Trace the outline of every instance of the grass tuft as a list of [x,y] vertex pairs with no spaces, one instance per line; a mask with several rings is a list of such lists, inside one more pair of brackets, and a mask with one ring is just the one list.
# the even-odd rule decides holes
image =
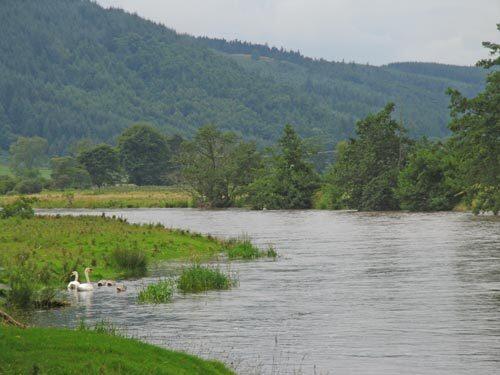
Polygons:
[[229,289],[237,284],[237,280],[227,273],[222,272],[219,267],[209,266],[203,266],[198,264],[194,264],[186,268],[184,268],[177,282],[178,289],[184,293],[193,293],[202,292],[210,290],[225,290]]
[[171,302],[173,295],[175,287],[175,282],[170,279],[165,279],[153,284],[143,287],[139,293],[137,298],[139,303],[145,303],[158,304]]
[[237,259],[235,258],[244,259],[255,259],[260,257],[264,254],[256,247],[252,244],[250,240],[246,238],[238,241],[228,249],[227,254],[230,259]]
[[119,269],[123,271],[126,277],[137,277],[144,276],[147,271],[147,258],[145,252],[136,247],[131,248],[116,248],[112,253],[112,258],[114,262],[115,262]]

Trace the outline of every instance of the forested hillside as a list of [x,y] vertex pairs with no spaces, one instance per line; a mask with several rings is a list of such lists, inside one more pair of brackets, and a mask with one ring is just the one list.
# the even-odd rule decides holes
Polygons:
[[254,139],[263,144],[276,141],[285,123],[293,124],[302,136],[320,138],[331,144],[352,135],[355,120],[393,100],[413,135],[442,136],[446,134],[448,103],[444,91],[449,85],[471,96],[481,89],[484,75],[475,68],[450,67],[437,64],[393,64],[383,67],[328,62],[309,59],[296,53],[243,43],[228,43],[224,41],[192,38],[119,10],[106,10],[88,0],[3,0],[0,5],[0,147],[5,149],[19,135],[45,137],[49,142],[51,154],[64,152],[73,141],[84,138],[115,143],[118,133],[138,120],[150,122],[165,132],[191,136],[199,126],[211,123],[223,129],[234,130],[248,139]]
[[380,67],[363,64],[336,62],[308,58],[296,52],[238,41],[227,41],[219,39],[197,38],[201,43],[211,47],[231,57],[248,70],[266,77],[271,77],[278,82],[300,87],[302,91],[321,98],[322,102],[336,111],[354,116],[358,119],[377,111],[389,101],[396,103],[396,116],[403,119],[412,136],[422,136],[441,137],[448,134],[447,124],[449,120],[448,111],[449,98],[444,92],[450,87],[457,88],[468,96],[473,96],[483,87],[486,73],[483,69],[472,67],[456,66],[432,63],[395,63]]

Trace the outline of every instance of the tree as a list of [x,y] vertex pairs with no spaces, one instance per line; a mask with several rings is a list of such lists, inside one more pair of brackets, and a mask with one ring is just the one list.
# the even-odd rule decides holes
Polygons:
[[[453,133],[452,139],[454,146],[454,153],[460,161],[460,173],[469,204],[473,206],[474,212],[487,211],[493,211],[496,215],[500,209],[500,71],[497,69],[488,74],[485,90],[473,98],[469,99],[461,95],[459,91],[451,89],[447,91],[451,97],[450,105],[452,120],[449,126]],[[499,55],[495,58],[478,61],[478,66],[491,67],[500,65],[500,45],[488,42],[482,44],[491,50],[491,56]],[[500,24],[497,26],[500,32]]]
[[73,188],[87,188],[91,186],[91,179],[88,172],[75,158],[67,156],[68,157],[57,157],[51,159],[51,171],[52,184],[56,189]]
[[255,180],[249,187],[248,200],[252,207],[259,209],[265,208],[272,209],[291,209],[310,208],[312,205],[312,197],[315,190],[317,189],[319,180],[311,163],[306,160],[306,149],[303,141],[297,134],[291,125],[286,125],[278,144],[279,149],[276,155],[272,155],[265,167],[260,173],[260,177]]
[[13,171],[18,175],[26,175],[31,174],[46,163],[47,159],[48,143],[46,139],[39,137],[19,137],[16,142],[12,143],[9,148],[10,154],[10,164]]
[[146,124],[138,124],[129,128],[123,132],[119,139],[118,146],[122,164],[129,177],[130,182],[139,185],[160,185],[164,183],[169,166],[170,153],[167,142],[164,136],[151,126]]
[[415,145],[415,146],[409,154],[407,165],[399,172],[396,194],[401,204],[401,208],[413,211],[431,211],[450,210],[459,202],[460,198],[459,194],[460,190],[455,181],[456,165],[456,161],[450,153],[447,146],[440,143],[433,143],[425,139]]
[[90,176],[92,183],[97,186],[109,185],[113,185],[120,181],[122,175],[119,155],[116,149],[106,144],[102,144],[81,153],[77,159],[79,163],[85,167]]
[[337,160],[332,170],[330,179],[331,183],[340,189],[345,202],[348,207],[360,210],[394,210],[399,208],[398,201],[394,193],[400,168],[404,165],[405,157],[410,141],[405,137],[403,127],[390,117],[394,109],[394,104],[390,103],[377,114],[371,114],[356,124],[356,130],[357,138],[349,140],[342,148],[337,156]]
[[227,207],[233,204],[236,198],[243,192],[245,187],[254,179],[255,173],[260,165],[260,158],[254,143],[245,143],[232,132],[221,132],[213,126],[206,126],[199,129],[194,139],[183,143],[182,150],[178,160],[181,166],[181,177],[183,182],[189,186],[201,205],[209,207]]

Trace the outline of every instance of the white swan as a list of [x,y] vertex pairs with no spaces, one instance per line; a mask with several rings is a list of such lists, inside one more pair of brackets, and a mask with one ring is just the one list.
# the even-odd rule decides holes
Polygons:
[[74,276],[74,280],[69,283],[67,287],[68,290],[73,290],[77,289],[77,288],[80,284],[78,278],[79,280],[79,276],[77,271],[73,271],[71,274],[71,276]]
[[86,283],[82,283],[77,286],[77,290],[82,292],[85,291],[92,291],[94,288],[91,282],[90,283],[89,273],[93,272],[91,268],[86,268],[84,272],[85,274],[86,280],[87,282]]

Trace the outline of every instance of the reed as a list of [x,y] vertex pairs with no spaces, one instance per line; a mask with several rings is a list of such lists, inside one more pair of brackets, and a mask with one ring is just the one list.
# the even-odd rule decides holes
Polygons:
[[137,277],[144,276],[147,272],[147,258],[146,253],[142,250],[136,247],[130,248],[115,248],[112,253],[112,259],[116,264],[118,268],[122,271],[125,277]]
[[139,293],[137,298],[139,303],[161,304],[171,302],[174,293],[175,285],[174,281],[170,279],[164,279],[166,280],[161,280],[156,283],[143,287]]
[[223,272],[219,267],[213,266],[203,266],[199,264],[194,264],[185,268],[184,268],[177,282],[177,286],[180,291],[184,293],[196,293],[211,290],[226,290],[231,288],[237,284],[237,279],[233,277],[228,273]]

